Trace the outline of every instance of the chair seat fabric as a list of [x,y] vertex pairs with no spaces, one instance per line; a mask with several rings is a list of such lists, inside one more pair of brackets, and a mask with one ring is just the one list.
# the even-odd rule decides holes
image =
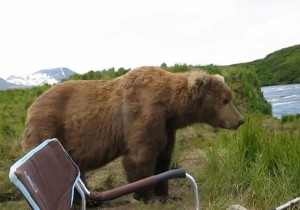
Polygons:
[[50,139],[45,141],[29,152],[26,155],[11,166],[9,176],[11,181],[17,186],[33,209],[54,210],[67,210],[72,208],[75,186],[78,182],[80,177],[80,172],[78,166],[76,165],[57,139]]

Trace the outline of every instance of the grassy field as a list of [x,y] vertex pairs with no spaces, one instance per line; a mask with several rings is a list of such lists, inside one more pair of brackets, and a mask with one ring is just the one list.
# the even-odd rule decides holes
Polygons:
[[[299,196],[300,185],[299,181],[300,167],[299,163],[300,157],[300,125],[299,121],[287,122],[283,123],[276,119],[259,115],[252,115],[247,117],[247,122],[240,130],[235,132],[215,129],[200,124],[180,130],[177,135],[177,143],[172,166],[176,168],[185,168],[197,181],[200,191],[201,209],[225,209],[230,205],[238,203],[250,209],[267,209],[278,205]],[[193,209],[194,204],[192,190],[188,180],[171,180],[170,185],[171,195],[182,197],[181,201],[171,201],[166,204],[154,203],[146,205],[132,199],[130,195],[103,204],[103,209]],[[119,159],[101,169],[88,174],[88,182],[91,189],[99,191],[116,187],[126,183],[123,171]],[[26,203],[22,200],[0,203],[0,209],[25,209]],[[8,189],[13,192],[13,186],[7,182],[3,181],[1,187],[4,192]],[[1,180],[8,179],[4,175]],[[12,148],[18,144],[12,143]]]
[[[239,204],[249,209],[270,209],[296,197],[300,196],[300,184],[299,180],[300,168],[300,116],[284,117],[282,121],[275,119],[270,116],[271,111],[270,106],[263,98],[260,88],[260,83],[252,66],[244,67],[239,66],[233,67],[218,67],[211,65],[203,68],[211,73],[219,73],[224,75],[235,96],[235,103],[246,119],[246,123],[237,131],[230,131],[212,128],[202,124],[197,124],[178,131],[176,146],[173,158],[172,168],[184,168],[195,178],[199,186],[201,205],[202,209],[215,210],[225,209],[232,204]],[[0,209],[30,209],[24,199],[20,199],[20,193],[10,182],[8,178],[8,172],[11,165],[23,155],[21,149],[20,142],[26,116],[26,111],[35,98],[47,90],[50,86],[44,86],[25,90],[16,90],[0,91]],[[192,189],[189,182],[184,179],[170,181],[170,195],[182,198],[178,201],[169,201],[165,205],[157,202],[146,205],[133,199],[130,195],[104,203],[101,209],[115,209],[119,210],[136,209],[194,209]],[[100,191],[120,186],[127,183],[119,159],[104,167],[88,174],[88,184],[91,189]],[[123,68],[119,73],[109,70],[109,75],[92,71],[85,79],[92,79],[96,76],[100,78],[110,78],[126,72]],[[176,65],[172,71],[179,72],[192,69],[196,70],[200,67],[192,67],[185,65]],[[75,79],[83,79],[78,74]]]

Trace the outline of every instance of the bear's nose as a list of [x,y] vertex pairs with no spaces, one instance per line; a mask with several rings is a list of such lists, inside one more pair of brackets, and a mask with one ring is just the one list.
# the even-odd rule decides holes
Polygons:
[[238,122],[239,126],[240,126],[245,123],[244,119],[242,117]]

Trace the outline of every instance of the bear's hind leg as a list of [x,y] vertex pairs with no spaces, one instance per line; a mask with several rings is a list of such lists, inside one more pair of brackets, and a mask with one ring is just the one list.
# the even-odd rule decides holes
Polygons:
[[23,151],[27,153],[28,152],[32,149],[37,146],[45,140],[53,138],[59,138],[58,134],[59,126],[59,122],[56,122],[52,119],[36,118],[32,117],[27,119],[22,137],[22,139],[21,143]]

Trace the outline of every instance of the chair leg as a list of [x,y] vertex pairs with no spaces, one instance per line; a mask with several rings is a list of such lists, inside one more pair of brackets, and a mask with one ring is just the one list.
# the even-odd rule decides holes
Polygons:
[[195,207],[196,210],[200,210],[199,197],[198,191],[198,187],[196,182],[195,180],[190,174],[186,173],[186,178],[191,181],[194,193]]
[[82,210],[86,210],[86,200],[85,195],[83,191],[80,186],[81,185],[77,183],[76,185],[76,189],[77,189],[81,197],[82,201]]

